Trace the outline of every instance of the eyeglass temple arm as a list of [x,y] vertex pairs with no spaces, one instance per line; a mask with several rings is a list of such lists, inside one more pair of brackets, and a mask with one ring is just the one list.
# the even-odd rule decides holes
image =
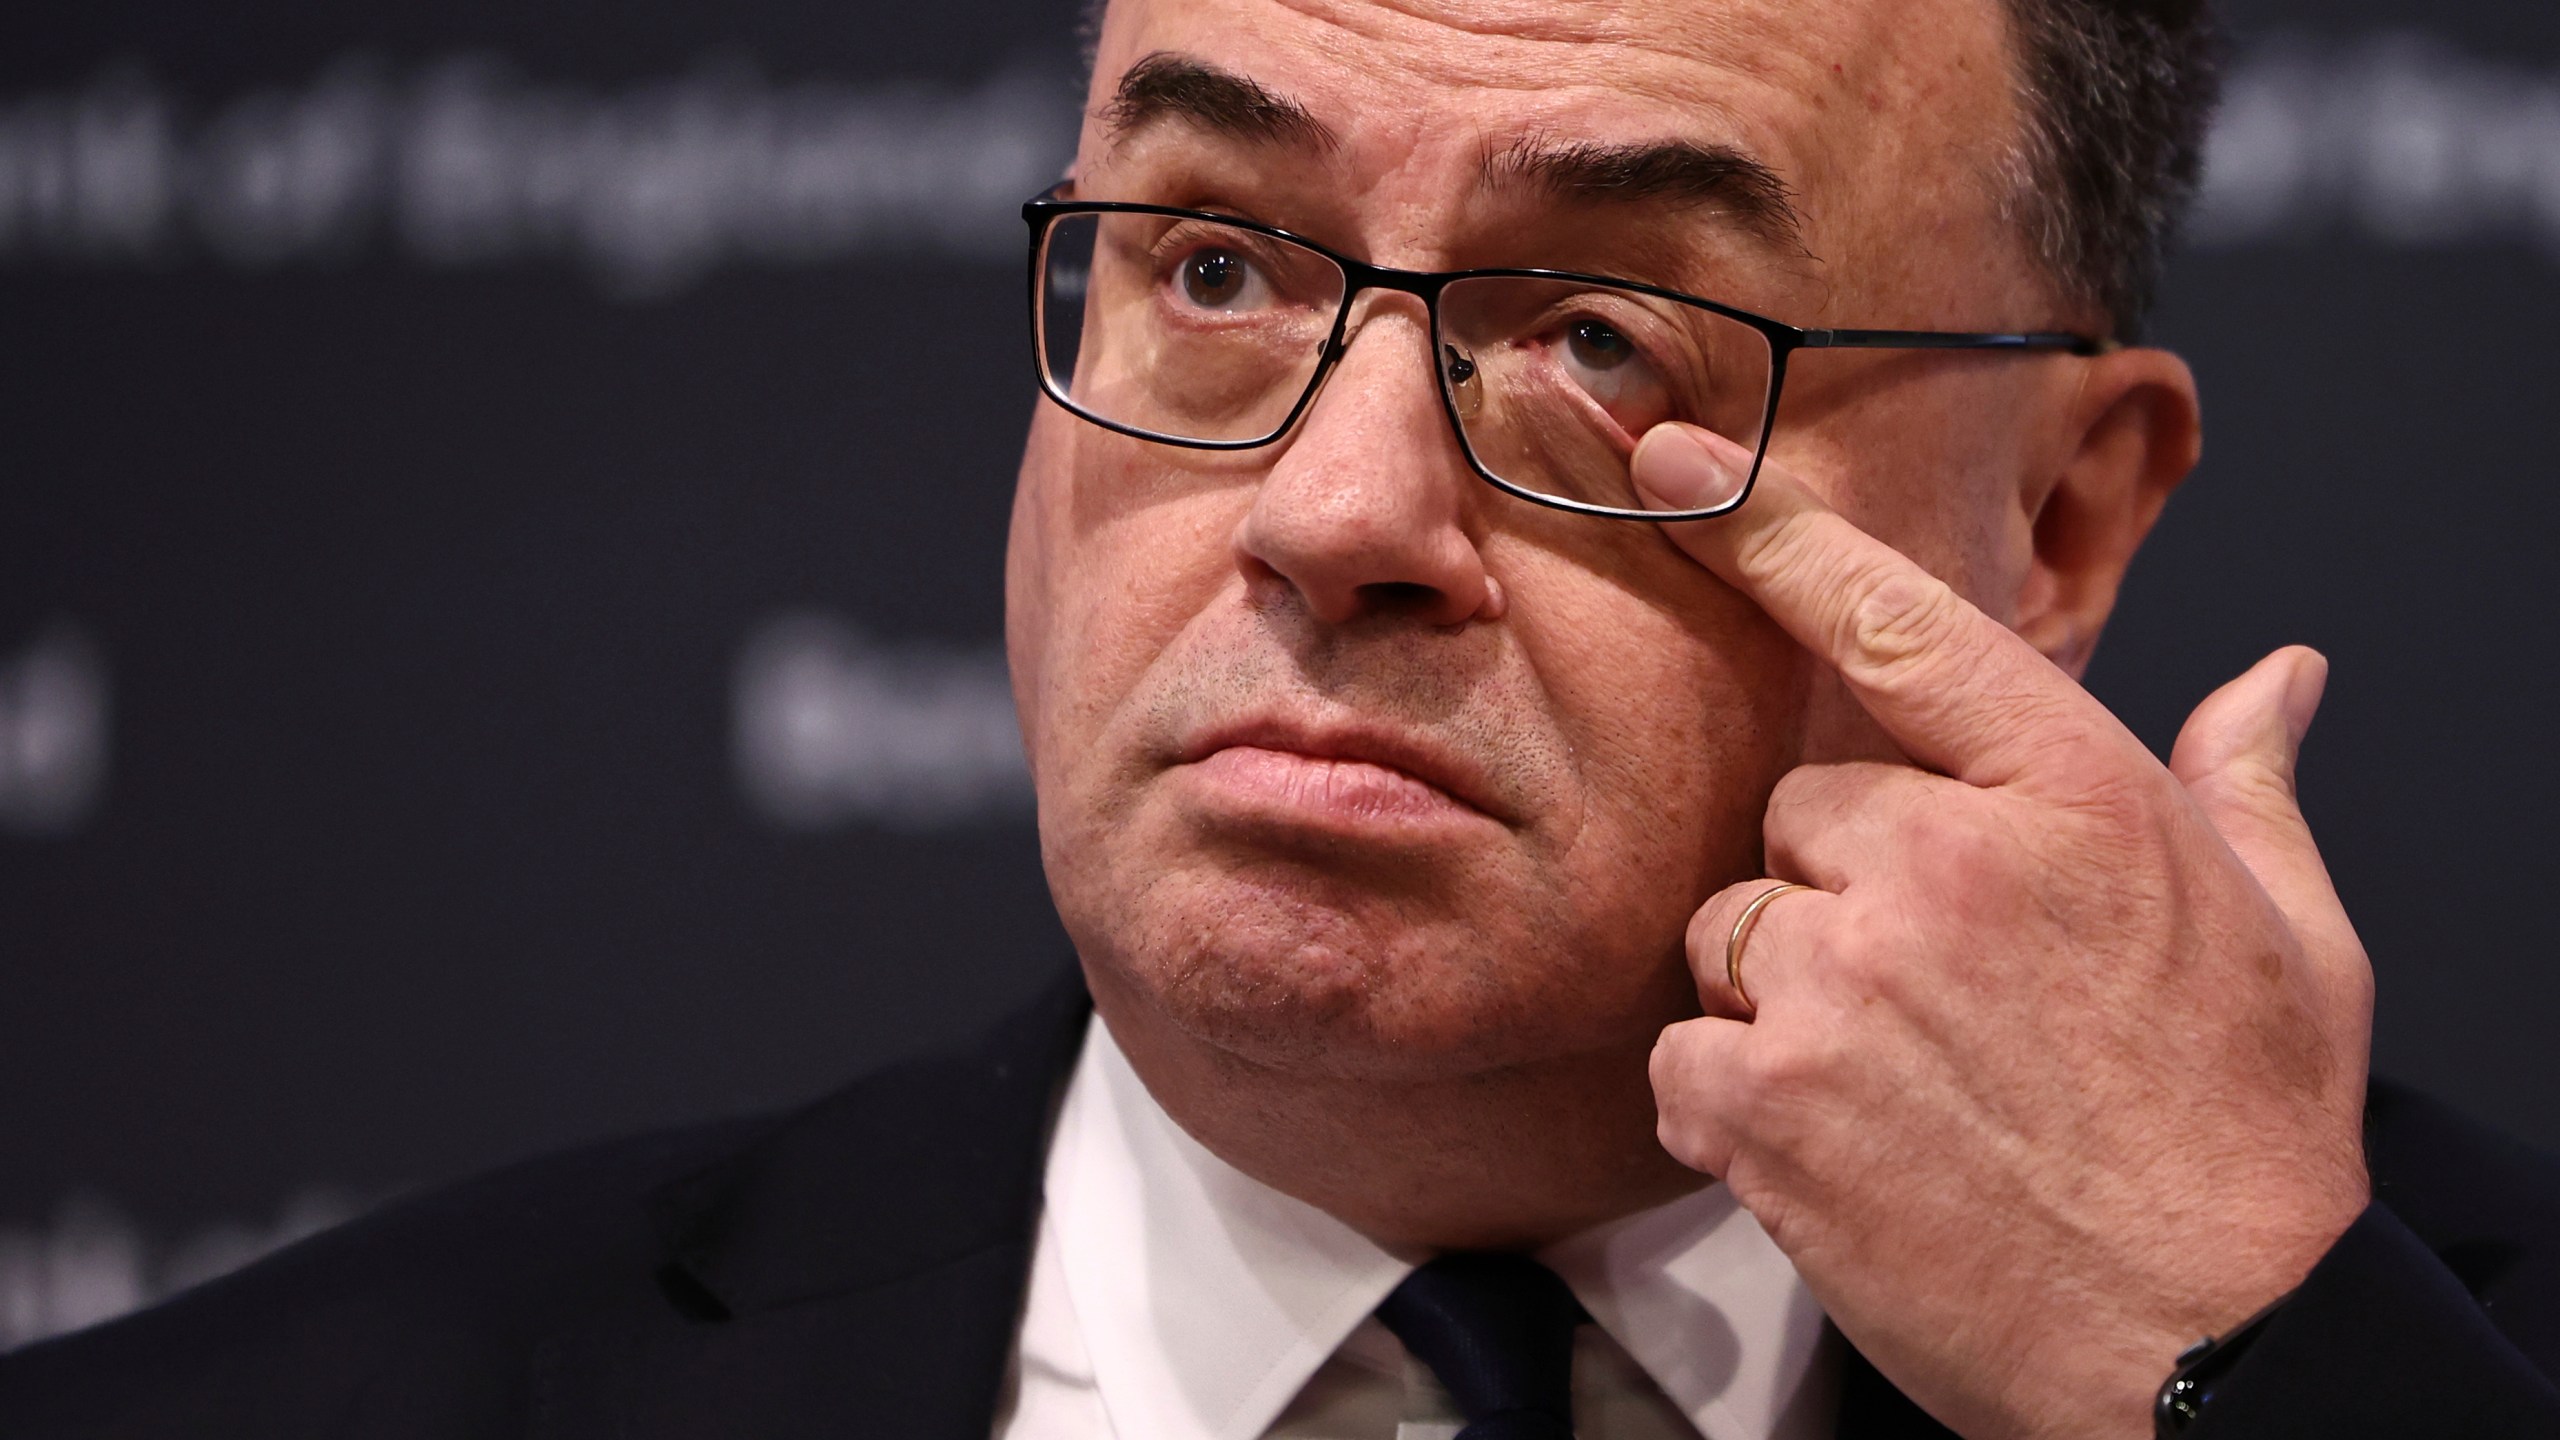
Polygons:
[[1838,329],[1802,331],[1801,348],[1830,348],[1931,349],[1956,350],[2063,350],[2079,356],[2100,356],[2120,348],[2120,342],[2061,332],[1994,333]]

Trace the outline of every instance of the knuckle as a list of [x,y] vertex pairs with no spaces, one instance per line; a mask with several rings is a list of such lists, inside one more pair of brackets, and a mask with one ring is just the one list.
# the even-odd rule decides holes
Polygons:
[[1773,789],[1761,826],[1771,857],[1828,854],[1836,860],[1863,853],[1864,822],[1872,818],[1888,820],[1911,801],[1906,786],[1918,774],[1903,763],[1843,762],[1799,766],[1784,775]]
[[2050,696],[2030,686],[2015,686],[1978,698],[1985,728],[2010,737],[2021,764],[2049,774],[2070,776],[2080,783],[2101,784],[2122,767],[2123,751],[2081,724],[2058,714]]
[[1666,1112],[1657,1120],[1656,1141],[1666,1153],[1683,1165],[1710,1175],[1721,1174],[1729,1165],[1730,1147],[1723,1136],[1711,1127],[1676,1119]]
[[[1684,940],[1692,971],[1700,980],[1721,986],[1724,980],[1726,951],[1733,929],[1746,907],[1776,882],[1763,876],[1737,884],[1716,893],[1690,916]],[[1769,919],[1765,911],[1758,924],[1765,925]]]
[[1684,1164],[1711,1172],[1723,1163],[1727,1143],[1714,1109],[1702,1101],[1691,1082],[1692,1058],[1688,1053],[1691,1021],[1667,1028],[1658,1038],[1647,1066],[1657,1105],[1656,1139],[1665,1151]]
[[1822,515],[1808,512],[1796,514],[1773,526],[1751,532],[1737,549],[1736,560],[1744,574],[1768,579],[1806,568],[1825,553],[1819,525]]
[[2191,782],[2188,790],[2201,802],[2213,808],[2277,816],[2293,810],[2297,804],[2294,786],[2274,765],[2254,759],[2220,768]]
[[1913,568],[1898,566],[1864,578],[1841,621],[1848,633],[1839,637],[1838,653],[1847,657],[1868,683],[1883,687],[1942,662],[1952,640],[1962,633],[1967,606],[1948,584]]
[[1668,1125],[1676,1107],[1675,1088],[1671,1082],[1676,1078],[1677,1064],[1669,1053],[1669,1038],[1667,1034],[1658,1038],[1648,1058],[1648,1081],[1657,1098],[1657,1110],[1663,1124]]
[[1938,887],[1951,887],[1950,898],[1970,883],[1978,883],[2008,871],[2013,861],[2011,837],[1971,806],[1934,805],[1914,810],[1904,822],[1903,844],[1925,876]]
[[1648,1076],[1662,1106],[1667,1111],[1671,1109],[1680,1092],[1677,1082],[1683,1068],[1682,1039],[1688,1021],[1665,1028],[1659,1035],[1648,1058]]
[[1715,1055],[1712,1020],[1692,1019],[1671,1024],[1659,1033],[1648,1061],[1648,1076],[1660,1104],[1667,1109],[1691,1109],[1702,1092],[1701,1077],[1711,1070]]
[[1851,763],[1804,764],[1787,771],[1773,788],[1765,810],[1764,822],[1768,827],[1805,825],[1833,820],[1874,796],[1880,787],[1878,773],[1870,766]]
[[2183,820],[2185,806],[2172,802],[2174,780],[2167,779],[2165,770],[2158,773],[2120,765],[2083,764],[2077,772],[2080,782],[2069,804],[2070,813],[2107,831],[2153,836],[2162,834]]
[[1835,822],[1836,799],[1829,787],[1800,768],[1782,777],[1765,806],[1761,826],[1765,854],[1772,858],[1795,854],[1815,843]]
[[1819,1084],[1829,1070],[1826,1049],[1815,1032],[1768,1037],[1748,1048],[1739,1063],[1742,1105],[1757,1118],[1784,1111],[1787,1102]]
[[1766,808],[1766,816],[1774,822],[1781,814],[1813,808],[1827,788],[1825,767],[1799,766],[1782,775],[1772,790]]
[[1826,938],[1820,962],[1850,994],[1893,997],[1909,979],[1909,954],[1897,927],[1870,908],[1842,918]]
[[1694,912],[1689,923],[1685,943],[1693,971],[1702,977],[1721,974],[1725,934],[1729,931],[1735,910],[1719,896]]

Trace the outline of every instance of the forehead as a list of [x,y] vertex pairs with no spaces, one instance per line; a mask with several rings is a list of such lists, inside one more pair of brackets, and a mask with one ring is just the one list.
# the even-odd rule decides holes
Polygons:
[[1346,205],[1410,213],[1420,227],[1444,222],[1434,208],[1490,156],[1520,143],[1637,145],[1674,140],[1730,149],[1765,164],[1792,193],[1808,251],[1830,266],[1864,249],[1891,249],[1915,230],[1979,240],[1999,202],[1994,189],[2016,130],[2000,0],[1643,0],[1627,3],[1517,0],[1114,0],[1103,26],[1082,162],[1087,169],[1114,153],[1107,106],[1123,73],[1151,55],[1173,52],[1248,78],[1301,107],[1335,138],[1321,153],[1263,157],[1262,170],[1290,172]]

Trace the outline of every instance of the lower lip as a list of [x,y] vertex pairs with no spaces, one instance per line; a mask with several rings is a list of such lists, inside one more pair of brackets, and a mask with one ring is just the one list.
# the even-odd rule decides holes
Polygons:
[[1428,827],[1490,818],[1440,789],[1399,770],[1358,760],[1323,758],[1294,752],[1239,745],[1220,749],[1185,768],[1217,801],[1273,819],[1290,819],[1320,827],[1352,829]]

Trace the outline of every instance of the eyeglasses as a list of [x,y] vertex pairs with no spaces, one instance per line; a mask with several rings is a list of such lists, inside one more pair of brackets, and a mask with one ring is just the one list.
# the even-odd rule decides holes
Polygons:
[[[1488,482],[1522,499],[1583,515],[1655,521],[1709,518],[1742,505],[1765,457],[1789,358],[1797,350],[1834,348],[2102,352],[2108,343],[2075,334],[1802,329],[1699,297],[1631,281],[1537,268],[1418,272],[1372,266],[1275,227],[1213,213],[1139,204],[1061,201],[1047,196],[1026,202],[1035,357],[1042,391],[1065,409],[1110,431],[1204,451],[1267,446],[1290,432],[1345,351],[1354,299],[1372,288],[1411,294],[1426,304],[1443,406],[1470,464]],[[1754,454],[1751,473],[1735,495],[1712,508],[1647,509],[1634,491],[1628,462],[1637,438],[1668,419],[1708,428]]]

